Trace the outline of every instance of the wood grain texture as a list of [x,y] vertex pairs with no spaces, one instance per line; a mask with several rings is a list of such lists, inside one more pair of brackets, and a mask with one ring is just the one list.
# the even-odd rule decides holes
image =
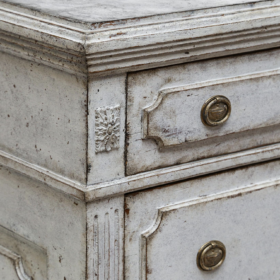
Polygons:
[[209,174],[238,167],[279,158],[280,156],[280,145],[278,144],[277,144],[259,148],[223,156],[215,157],[194,162],[147,172],[131,176],[110,182],[106,182],[89,186],[85,194],[86,201],[94,201],[103,198],[146,189],[175,182]]

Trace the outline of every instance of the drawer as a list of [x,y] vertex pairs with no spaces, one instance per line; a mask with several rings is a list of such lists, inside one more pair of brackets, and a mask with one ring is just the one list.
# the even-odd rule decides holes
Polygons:
[[239,151],[279,142],[280,138],[280,112],[278,104],[280,97],[280,49],[266,51],[210,60],[154,70],[132,73],[128,76],[127,137],[127,174],[130,175],[149,170]]
[[[125,268],[127,280],[143,279],[150,280],[213,279],[217,280],[228,279],[278,279],[280,274],[280,262],[279,258],[280,244],[280,221],[279,202],[280,198],[279,173],[280,161],[272,162],[226,172],[155,189],[129,194],[125,197]],[[200,270],[197,265],[198,252],[202,246],[211,241],[220,241],[225,247],[226,254],[225,259],[221,266],[212,271]],[[205,269],[217,265],[224,255],[224,249],[218,246],[213,258],[206,254]]]

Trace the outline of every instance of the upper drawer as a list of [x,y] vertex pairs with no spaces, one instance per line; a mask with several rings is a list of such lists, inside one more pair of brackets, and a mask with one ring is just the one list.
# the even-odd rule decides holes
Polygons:
[[128,135],[127,142],[128,152],[127,171],[128,175],[170,165],[183,163],[207,157],[215,156],[278,142],[280,138],[280,111],[279,107],[280,89],[280,49],[211,60],[130,74],[128,78],[128,98],[127,121]]

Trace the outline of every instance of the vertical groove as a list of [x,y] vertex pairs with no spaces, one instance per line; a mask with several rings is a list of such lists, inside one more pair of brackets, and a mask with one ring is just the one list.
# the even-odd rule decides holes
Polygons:
[[127,113],[128,93],[128,74],[126,74],[125,85],[125,123],[124,128],[125,132],[124,147],[124,173],[126,177],[127,175],[127,155],[128,139],[128,135],[129,131],[128,130],[127,117]]
[[94,253],[93,260],[93,280],[99,280],[99,234],[98,221],[98,217],[96,214],[94,218],[93,231],[93,255]]
[[105,214],[104,233],[104,280],[109,280],[110,278],[110,228],[109,213],[107,213]]
[[89,77],[87,73],[87,78],[86,82],[87,86],[86,91],[87,91],[86,96],[86,164],[85,162],[86,166],[85,168],[86,170],[85,182],[86,186],[88,184],[88,180],[89,164],[89,150],[88,152],[89,146]]
[[119,213],[118,209],[115,210],[114,221],[114,280],[119,280],[119,243],[119,229],[120,231],[119,224]]

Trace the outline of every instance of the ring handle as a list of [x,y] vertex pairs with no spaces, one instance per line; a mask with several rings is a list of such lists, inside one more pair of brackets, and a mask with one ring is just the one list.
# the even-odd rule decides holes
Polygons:
[[197,257],[197,265],[200,270],[207,271],[211,271],[215,270],[222,265],[225,259],[226,255],[226,250],[225,246],[222,242],[214,240],[207,243],[202,246],[198,252]]
[[204,103],[201,109],[201,119],[203,123],[204,124],[208,126],[216,126],[224,124],[228,119],[231,113],[231,103],[228,98],[224,97],[226,96],[217,95],[210,98]]

